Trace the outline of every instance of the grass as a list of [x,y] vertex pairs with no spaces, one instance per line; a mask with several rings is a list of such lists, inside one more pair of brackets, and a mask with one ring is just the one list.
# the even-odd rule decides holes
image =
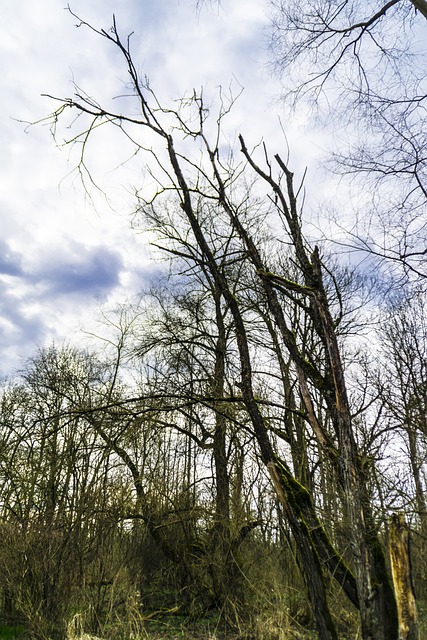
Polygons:
[[24,630],[23,626],[12,626],[0,625],[0,640],[13,640],[23,634]]
[[222,640],[226,638],[231,640],[233,636],[222,633],[218,627],[217,621],[214,617],[206,619],[197,620],[191,620],[184,616],[165,616],[160,619],[146,619],[141,626],[140,636],[135,636],[143,640]]

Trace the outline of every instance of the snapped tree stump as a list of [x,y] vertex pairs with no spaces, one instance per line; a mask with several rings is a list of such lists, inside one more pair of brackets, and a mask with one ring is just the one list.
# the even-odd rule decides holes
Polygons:
[[392,515],[390,522],[390,554],[392,574],[398,611],[399,625],[399,640],[418,640],[418,620],[416,603],[411,574],[411,567],[409,547],[409,533],[403,513],[397,513]]

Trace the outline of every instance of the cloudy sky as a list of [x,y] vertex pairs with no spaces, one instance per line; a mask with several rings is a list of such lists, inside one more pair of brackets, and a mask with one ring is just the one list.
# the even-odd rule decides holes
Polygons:
[[[120,156],[120,139],[93,147],[91,157],[101,183],[107,190],[108,199],[96,196],[89,202],[75,173],[76,156],[68,147],[59,148],[53,143],[48,126],[39,125],[28,128],[20,121],[35,121],[43,118],[56,107],[54,101],[40,95],[71,96],[74,82],[92,96],[109,99],[120,92],[127,73],[114,49],[88,29],[79,28],[61,0],[22,1],[4,4],[0,29],[1,88],[0,257],[0,373],[6,374],[19,367],[37,346],[67,339],[78,341],[81,328],[89,329],[98,305],[123,301],[145,286],[155,275],[160,265],[152,261],[145,239],[130,229],[131,197],[128,186],[137,183],[142,177],[113,170]],[[221,7],[207,5],[198,14],[193,0],[70,0],[74,12],[98,28],[108,29],[114,12],[121,34],[134,33],[132,41],[135,59],[163,101],[172,100],[202,86],[213,101],[219,85],[245,88],[233,112],[231,124],[237,132],[249,132],[253,143],[262,137],[277,143],[279,104],[276,99],[279,89],[267,68],[266,33],[267,18],[260,0],[223,0]],[[317,155],[316,145],[310,150],[298,122],[287,130],[296,165],[310,164],[311,154]]]

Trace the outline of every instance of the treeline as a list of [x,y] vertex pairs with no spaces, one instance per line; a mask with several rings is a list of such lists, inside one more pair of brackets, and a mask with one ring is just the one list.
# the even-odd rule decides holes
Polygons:
[[[287,638],[292,628],[316,629],[299,550],[285,509],[260,458],[256,436],[242,396],[234,333],[227,306],[216,299],[199,273],[166,279],[142,299],[138,309],[127,308],[111,315],[102,342],[104,349],[89,351],[66,346],[41,349],[16,378],[4,384],[1,400],[0,513],[0,558],[1,619],[4,624],[22,624],[34,638],[64,637],[67,625],[78,613],[87,631],[109,638],[143,637],[155,620],[181,616],[188,621],[208,619],[218,633],[244,631],[260,638]],[[391,581],[388,555],[390,515],[403,512],[410,531],[414,584],[421,615],[427,599],[425,475],[427,334],[419,320],[426,317],[422,299],[398,304],[388,315],[377,334],[369,328],[375,355],[361,348],[362,336],[353,347],[352,327],[362,312],[343,310],[341,345],[347,356],[354,427],[375,534],[384,552]],[[287,467],[299,519],[322,557],[322,540],[313,529],[318,527],[334,562],[335,573],[322,561],[322,574],[332,620],[339,637],[355,637],[358,628],[357,601],[352,553],[354,533],[333,463],[323,451],[312,428],[293,364],[278,357],[277,339],[256,290],[237,270],[235,294],[245,306],[253,361],[255,399],[268,426],[268,435],[278,457]],[[287,304],[296,328],[304,332],[300,345],[314,363],[318,349],[308,323],[301,323],[299,310]],[[358,300],[366,284],[341,272],[340,297]],[[322,434],[333,434],[331,419],[320,392],[312,401]]]
[[[82,612],[88,629],[98,633],[111,627],[114,637],[128,637],[144,628],[144,619],[170,612],[195,618],[220,611],[226,621],[237,623],[243,615],[243,593],[263,608],[273,599],[285,599],[285,583],[295,581],[291,548],[281,551],[278,542],[286,533],[277,524],[277,505],[265,477],[260,472],[242,411],[235,402],[220,413],[228,432],[220,446],[215,428],[216,414],[208,401],[196,400],[204,381],[184,380],[188,371],[173,366],[161,377],[135,385],[131,391],[119,380],[114,365],[71,348],[41,350],[20,381],[6,386],[2,397],[1,516],[1,585],[3,622],[22,622],[39,638],[62,632],[65,621]],[[286,595],[297,600],[297,611],[304,601],[294,594]],[[188,385],[195,386],[190,397]]]

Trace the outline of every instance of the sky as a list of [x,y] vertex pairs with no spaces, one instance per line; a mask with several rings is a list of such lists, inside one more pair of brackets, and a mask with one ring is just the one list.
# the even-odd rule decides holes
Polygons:
[[[0,31],[1,90],[0,258],[0,376],[19,370],[38,347],[66,340],[78,344],[85,330],[90,332],[100,308],[122,303],[146,287],[162,267],[154,258],[144,236],[133,231],[130,224],[133,202],[129,186],[145,180],[135,167],[115,170],[123,154],[120,139],[97,137],[89,157],[107,197],[96,194],[89,200],[75,172],[77,154],[65,146],[56,146],[46,123],[29,127],[24,124],[44,119],[58,104],[41,94],[62,97],[72,96],[74,83],[99,100],[109,100],[122,91],[127,72],[114,49],[89,29],[77,26],[62,0],[25,0],[3,4]],[[70,0],[71,11],[97,28],[109,29],[114,13],[122,35],[132,32],[132,48],[136,62],[165,104],[203,86],[207,96],[214,102],[220,86],[243,92],[233,110],[229,127],[237,133],[249,132],[251,144],[263,139],[275,145],[274,152],[286,147],[280,128],[279,86],[268,70],[266,40],[267,17],[261,0],[223,0],[220,6],[207,2],[201,11],[196,11],[196,0]],[[295,166],[311,165],[322,143],[304,138],[302,121],[285,127]]]

